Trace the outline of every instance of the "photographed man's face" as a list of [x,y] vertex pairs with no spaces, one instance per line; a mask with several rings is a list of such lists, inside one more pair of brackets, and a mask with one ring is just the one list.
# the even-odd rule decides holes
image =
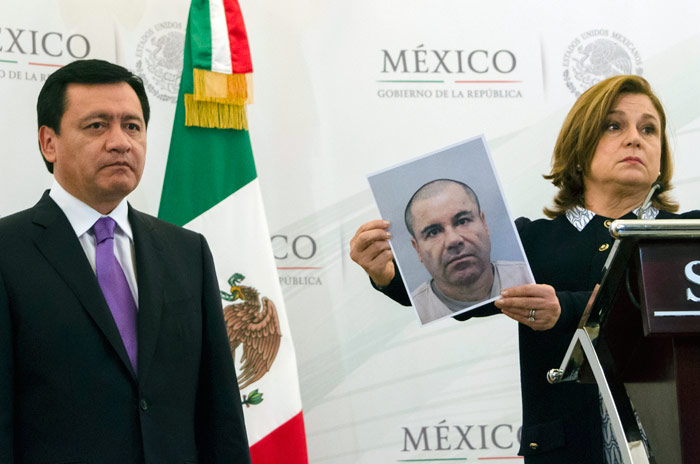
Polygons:
[[477,204],[459,184],[448,184],[441,190],[428,198],[414,201],[411,207],[414,237],[412,243],[420,260],[434,279],[439,288],[449,296],[449,288],[467,286],[476,282],[481,275],[489,269],[491,247],[488,227],[483,212],[479,214]]

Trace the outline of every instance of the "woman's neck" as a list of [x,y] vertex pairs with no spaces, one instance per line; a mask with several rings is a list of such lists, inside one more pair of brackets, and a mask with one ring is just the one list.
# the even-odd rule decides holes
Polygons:
[[610,218],[618,218],[641,206],[648,192],[647,190],[641,191],[637,189],[633,191],[623,191],[617,190],[613,192],[602,192],[598,190],[586,192],[585,197],[585,207],[598,215]]

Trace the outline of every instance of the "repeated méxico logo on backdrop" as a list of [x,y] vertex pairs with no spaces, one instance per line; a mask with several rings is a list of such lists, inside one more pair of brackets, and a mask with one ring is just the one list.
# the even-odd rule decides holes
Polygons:
[[136,64],[136,71],[143,79],[149,95],[163,101],[176,104],[182,69],[182,59],[184,51],[185,34],[183,24],[179,22],[171,22],[167,21],[159,23],[148,29],[142,34],[135,50]]
[[615,75],[626,74],[642,75],[641,57],[637,48],[628,38],[619,33],[605,29],[593,29],[579,34],[574,40],[570,42],[564,54],[562,65],[564,83],[571,92],[578,97],[587,89],[598,82]]
[[53,70],[75,60],[90,57],[91,47],[90,41],[86,36],[79,33],[69,33],[62,31],[28,29],[20,26],[0,24],[0,80],[24,81],[29,82],[43,82]]
[[313,236],[306,233],[292,234],[281,234],[272,235],[271,240],[275,259],[277,263],[280,284],[283,288],[301,286],[314,286],[323,285],[320,274],[323,269],[319,262],[317,254],[318,250],[318,245],[316,240]]
[[450,48],[436,47],[426,44],[419,44],[413,48],[379,49],[378,57],[380,78],[376,80],[378,85],[376,96],[383,99],[500,99],[518,99],[523,98],[522,78],[520,58],[514,49],[481,47],[475,48]]
[[[376,94],[378,98],[391,99],[509,100],[526,98],[529,81],[539,64],[539,51],[534,48],[524,49],[522,45],[509,47],[498,46],[454,47],[422,43],[410,48],[385,48],[378,51],[375,61],[378,65],[378,73]],[[581,33],[568,44],[563,57],[563,78],[565,86],[577,97],[592,85],[608,77],[620,74],[642,74],[642,59],[639,51],[631,40],[618,32],[602,29],[593,29]]]

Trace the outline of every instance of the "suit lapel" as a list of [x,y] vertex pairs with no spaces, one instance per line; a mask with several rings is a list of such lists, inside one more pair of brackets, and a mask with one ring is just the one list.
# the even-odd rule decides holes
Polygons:
[[137,281],[139,292],[138,339],[139,347],[138,352],[139,378],[143,381],[146,376],[154,354],[158,338],[161,317],[164,300],[164,290],[168,283],[163,281],[165,259],[157,229],[153,228],[150,218],[130,207],[129,212],[129,218],[134,236]]
[[109,342],[134,379],[135,375],[112,315],[83,249],[70,223],[61,210],[46,192],[34,209],[32,239],[45,258],[50,263],[76,296],[86,311]]

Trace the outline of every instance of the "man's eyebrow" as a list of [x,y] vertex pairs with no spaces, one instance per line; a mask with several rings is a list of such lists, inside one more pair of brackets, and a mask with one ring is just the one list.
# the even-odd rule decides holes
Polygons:
[[[106,120],[110,120],[114,119],[114,115],[109,113],[101,112],[94,112],[87,115],[79,120],[83,123],[95,119]],[[128,113],[121,116],[120,121],[138,121],[143,122],[143,119],[140,115],[132,113]]]
[[127,120],[131,121],[132,120],[136,120],[142,122],[144,122],[143,118],[140,115],[136,114],[126,114],[122,116],[122,120]]
[[437,223],[433,223],[428,225],[421,230],[421,236],[422,236],[431,229],[437,227],[442,227],[441,224]]
[[100,112],[94,112],[86,115],[82,118],[79,120],[82,122],[87,122],[88,120],[97,119],[111,119],[112,117],[108,113]]
[[472,217],[475,215],[473,210],[463,210],[461,211],[460,211],[453,216],[453,219],[458,219],[464,216],[468,216]]

